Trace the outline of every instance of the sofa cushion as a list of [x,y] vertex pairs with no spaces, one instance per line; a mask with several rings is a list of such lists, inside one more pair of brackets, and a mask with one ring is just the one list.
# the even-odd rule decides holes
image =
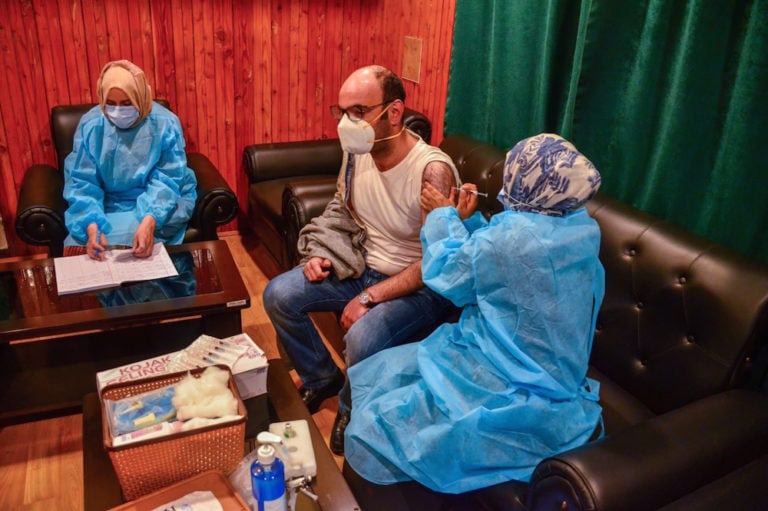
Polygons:
[[765,477],[768,472],[768,455],[762,457],[719,479],[663,507],[658,511],[706,511],[737,510],[751,510],[760,508],[768,499],[768,487],[765,483]]
[[603,427],[606,434],[610,434],[619,431],[648,419],[656,415],[648,407],[594,367],[590,367],[587,376],[600,382],[600,404],[602,408]]

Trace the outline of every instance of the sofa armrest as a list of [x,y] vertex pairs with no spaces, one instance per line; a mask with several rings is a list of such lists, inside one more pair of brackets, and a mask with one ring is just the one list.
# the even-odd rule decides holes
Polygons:
[[315,217],[322,213],[335,194],[336,186],[336,178],[319,176],[317,178],[294,182],[287,185],[284,189],[282,197],[282,215],[285,227],[285,235],[284,239],[289,265],[298,264],[299,260],[297,249],[298,236],[303,227]]
[[197,181],[197,200],[193,214],[190,220],[190,228],[199,231],[196,241],[217,239],[216,227],[220,225],[226,224],[235,218],[238,210],[238,204],[236,196],[218,170],[206,156],[200,153],[188,153],[187,158],[188,166],[194,171]]
[[63,197],[63,176],[61,172],[52,166],[44,164],[30,166],[23,177],[18,203],[15,226],[17,234],[24,242],[34,245],[40,245],[49,246],[49,252],[52,257],[62,256],[63,242],[68,233],[64,221],[64,213],[67,207],[67,203]]
[[602,511],[619,510],[625,511],[654,509],[673,501],[747,464],[768,452],[768,395],[748,389],[738,389],[717,394],[648,420],[623,431],[545,460],[538,465],[532,477],[528,495],[528,507],[532,510],[573,509]]

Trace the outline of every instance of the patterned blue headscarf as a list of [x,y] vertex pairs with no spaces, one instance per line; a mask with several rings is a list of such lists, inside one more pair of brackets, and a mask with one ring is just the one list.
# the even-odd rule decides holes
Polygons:
[[594,165],[569,142],[558,135],[544,133],[525,139],[517,143],[507,154],[504,168],[503,185],[497,197],[507,210],[530,211],[552,216],[564,216],[582,207],[598,190],[602,179]]

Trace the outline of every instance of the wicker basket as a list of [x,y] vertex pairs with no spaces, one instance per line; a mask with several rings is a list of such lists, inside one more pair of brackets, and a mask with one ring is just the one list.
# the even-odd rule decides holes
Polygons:
[[[110,385],[104,388],[101,395],[101,407],[104,444],[113,465],[126,500],[131,500],[208,470],[219,470],[228,474],[244,457],[246,411],[230,372],[229,387],[238,402],[238,413],[243,418],[233,421],[114,447],[112,441],[104,400],[116,400],[171,385],[181,380],[188,372],[184,371],[141,380]],[[204,369],[188,371],[197,377]],[[228,371],[227,366],[218,366]]]

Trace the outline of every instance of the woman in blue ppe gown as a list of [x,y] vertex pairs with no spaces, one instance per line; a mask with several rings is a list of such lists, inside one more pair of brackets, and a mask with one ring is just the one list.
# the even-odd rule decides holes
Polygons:
[[385,350],[347,370],[352,386],[353,412],[345,437],[345,456],[352,468],[364,478],[379,485],[414,480],[439,492],[460,493],[510,480],[528,481],[537,463],[548,456],[586,443],[596,430],[601,418],[597,383],[586,376],[596,316],[604,294],[604,270],[598,259],[600,236],[599,227],[582,206],[599,188],[600,176],[594,166],[567,141],[557,135],[543,134],[520,141],[506,156],[502,189],[497,196],[506,209],[487,222],[480,213],[472,214],[477,204],[474,185],[465,184],[454,208],[452,200],[429,188],[422,193],[422,207],[429,212],[421,233],[423,252],[422,272],[425,284],[463,308],[459,323],[442,325],[422,342]]
[[196,201],[196,178],[187,164],[183,134],[179,119],[167,109],[152,101],[151,89],[142,70],[126,59],[107,63],[101,72],[97,85],[99,104],[82,117],[75,134],[72,152],[66,157],[64,172],[65,181],[64,196],[68,203],[64,219],[70,234],[65,241],[65,247],[84,245],[91,258],[101,259],[107,244],[129,246],[136,257],[149,257],[156,241],[172,244],[181,244]]

